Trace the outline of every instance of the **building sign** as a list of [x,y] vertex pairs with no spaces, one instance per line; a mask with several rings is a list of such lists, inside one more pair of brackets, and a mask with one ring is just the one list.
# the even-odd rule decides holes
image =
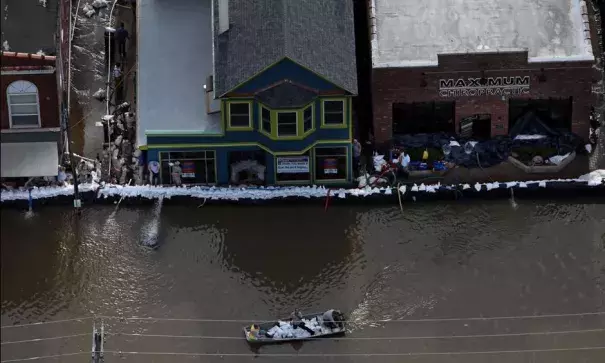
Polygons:
[[277,157],[277,174],[290,173],[309,173],[309,156],[298,156],[296,157]]
[[195,178],[195,163],[192,161],[184,161],[182,164],[182,177],[185,178]]
[[513,77],[489,77],[484,79],[485,84],[481,84],[481,78],[439,79],[439,97],[492,96],[499,96],[520,95],[529,94],[530,88],[530,76],[515,76]]
[[337,174],[338,172],[338,160],[334,158],[328,158],[324,160],[323,164],[323,168],[324,174]]

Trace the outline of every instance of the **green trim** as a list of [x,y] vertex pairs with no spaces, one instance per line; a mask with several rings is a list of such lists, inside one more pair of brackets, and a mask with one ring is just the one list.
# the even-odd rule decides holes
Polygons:
[[[227,113],[226,118],[227,121],[225,130],[229,131],[253,131],[253,100],[225,100]],[[231,111],[230,106],[234,104],[247,104],[249,112],[248,113],[248,126],[231,126]]]
[[255,142],[229,143],[213,144],[164,144],[148,145],[148,149],[178,149],[201,148],[235,147],[257,147],[266,151],[273,155],[281,155],[285,156],[290,155],[300,155],[308,151],[317,145],[326,144],[350,144],[350,140],[321,140],[313,143],[300,151],[274,151],[262,144]]
[[[315,131],[315,101],[311,101],[310,103],[300,108],[284,109],[272,109],[258,101],[259,109],[259,123],[258,132],[275,141],[285,141],[302,140]],[[295,112],[297,116],[297,136],[277,136],[278,128],[278,113]],[[262,129],[262,110],[263,108],[270,111],[271,115],[271,133],[268,133]],[[304,132],[304,111],[310,108],[312,109],[312,127],[308,131]]]
[[315,71],[299,63],[293,59],[288,57],[284,57],[284,59],[287,59],[291,61],[300,67],[312,73],[316,76],[329,83],[342,90],[351,94],[351,92],[347,90],[347,89],[340,85],[339,85],[323,76]]
[[194,130],[149,130],[144,132],[146,136],[161,136],[159,137],[168,136],[184,136],[205,137],[220,137],[224,136],[224,133],[216,134],[218,133],[205,133],[204,131]]
[[229,93],[234,91],[248,83],[257,77],[264,72],[275,66],[281,62],[285,60],[290,61],[294,63],[298,66],[310,72],[321,79],[346,92],[351,93],[346,89],[309,68],[292,59],[288,57],[284,57],[279,59],[275,62],[262,69],[244,81],[224,92],[224,93],[218,97],[222,98]]
[[[273,139],[272,133],[274,128],[272,118],[271,109],[263,105],[262,103],[258,102],[258,119],[259,125],[258,129],[260,133],[272,139]],[[268,132],[263,129],[264,123],[262,113],[263,109],[269,111],[270,115],[269,116],[269,122],[270,128],[269,132]]]
[[138,149],[143,151],[148,150],[148,146],[146,145],[142,145],[138,147]]
[[[321,102],[321,128],[338,129],[347,128],[351,123],[352,115],[347,111],[349,110],[348,103],[348,98],[344,97],[337,97],[333,98],[322,98],[320,102]],[[339,124],[326,124],[325,122],[324,103],[327,101],[338,101],[342,102],[343,110],[343,122]]]
[[314,147],[312,152],[313,156],[313,162],[315,165],[316,159],[316,155],[315,150],[321,148],[339,148],[341,147],[345,149],[346,166],[345,179],[332,179],[318,180],[316,174],[316,170],[317,169],[313,168],[313,180],[315,184],[334,183],[340,183],[349,181],[350,174],[349,172],[351,160],[348,146],[321,146],[319,147]]

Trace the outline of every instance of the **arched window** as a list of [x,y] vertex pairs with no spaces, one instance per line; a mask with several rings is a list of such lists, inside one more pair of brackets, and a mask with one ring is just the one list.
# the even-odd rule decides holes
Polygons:
[[38,89],[32,82],[21,80],[10,83],[7,89],[7,103],[9,107],[10,128],[22,128],[41,127],[40,120],[39,104]]

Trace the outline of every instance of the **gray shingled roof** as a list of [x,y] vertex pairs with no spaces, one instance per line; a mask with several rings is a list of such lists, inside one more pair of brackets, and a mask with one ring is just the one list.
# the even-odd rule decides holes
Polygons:
[[284,82],[282,83],[260,92],[256,94],[256,98],[263,103],[271,108],[277,109],[278,108],[299,108],[311,102],[317,95],[317,93],[289,82]]
[[229,17],[230,29],[222,34],[218,35],[218,0],[214,0],[214,27],[215,90],[218,95],[222,95],[260,72],[269,66],[286,57],[320,75],[336,85],[353,94],[357,94],[357,86],[353,8],[353,0],[229,0]]

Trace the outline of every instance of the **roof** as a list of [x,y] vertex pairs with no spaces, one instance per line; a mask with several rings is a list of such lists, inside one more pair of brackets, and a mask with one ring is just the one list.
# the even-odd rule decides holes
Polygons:
[[212,73],[211,0],[171,0],[169,1],[151,1],[142,6],[137,7],[138,15],[138,34],[144,34],[137,39],[138,55],[137,86],[137,146],[147,145],[147,134],[193,133],[198,134],[214,134],[222,132],[219,112],[208,114],[208,108],[220,110],[219,101],[213,100],[212,94],[206,94],[204,87],[208,78]]
[[315,91],[287,81],[284,82],[257,93],[256,97],[258,100],[271,108],[298,108],[306,105],[312,101],[319,94]]
[[0,43],[8,42],[11,51],[31,53],[35,53],[42,50],[47,54],[54,54],[56,50],[56,37],[58,22],[58,0],[47,0],[44,7],[40,1],[34,0],[0,0],[0,18],[1,30]]
[[280,60],[286,57],[326,79],[341,88],[353,94],[357,94],[357,83],[353,5],[352,0],[230,0],[228,13],[230,29],[219,35],[218,0],[214,0],[214,51],[215,87],[217,95],[221,96]]
[[529,62],[543,62],[585,60],[594,60],[588,27],[588,17],[584,0],[458,0],[454,1],[432,0],[372,0],[371,11],[373,36],[372,41],[373,67],[437,66],[437,54],[444,54],[528,50]]

